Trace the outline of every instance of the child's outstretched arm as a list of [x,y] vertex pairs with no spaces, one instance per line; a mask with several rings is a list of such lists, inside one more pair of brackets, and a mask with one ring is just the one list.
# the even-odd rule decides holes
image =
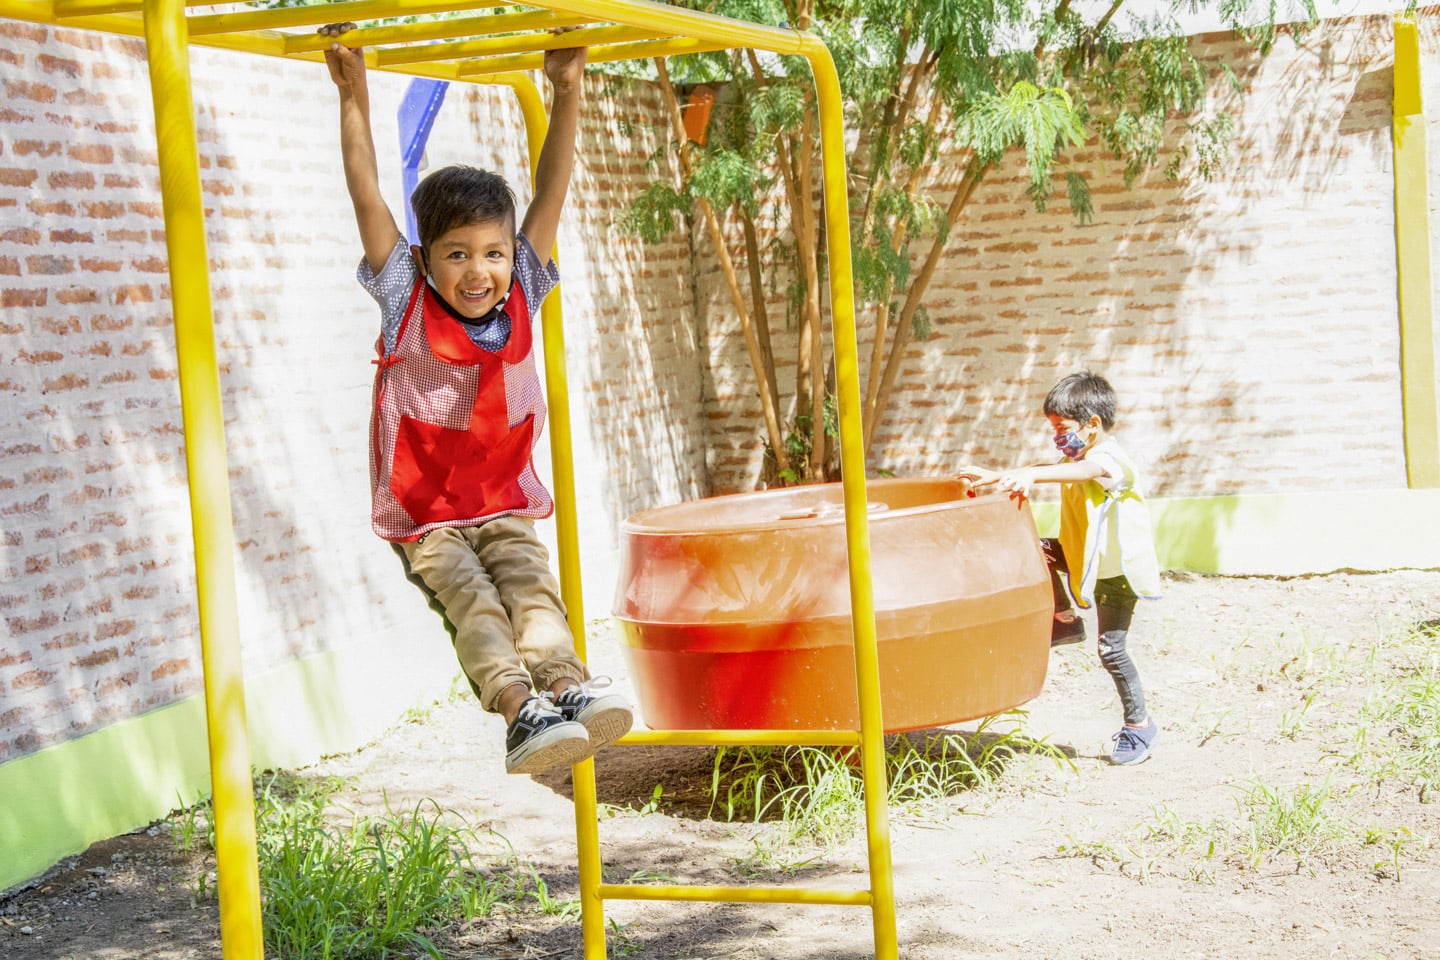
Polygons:
[[555,242],[560,217],[574,165],[574,150],[587,49],[582,47],[545,51],[544,68],[553,92],[548,128],[537,165],[533,199],[526,212],[522,229],[542,262],[548,262]]
[[957,478],[970,481],[976,488],[996,483],[1002,491],[1008,492],[1013,496],[1027,496],[1031,487],[1038,483],[1061,483],[1082,482],[1106,475],[1106,469],[1098,463],[1080,460],[1074,461],[994,471],[968,465],[958,468]]
[[[382,269],[401,234],[392,213],[385,202],[380,188],[376,155],[371,128],[366,68],[362,48],[350,48],[336,41],[325,52],[327,67],[339,94],[341,146],[347,187],[351,197],[365,257],[372,271],[377,273]],[[320,34],[335,38],[355,28],[355,23],[331,23],[317,29]]]

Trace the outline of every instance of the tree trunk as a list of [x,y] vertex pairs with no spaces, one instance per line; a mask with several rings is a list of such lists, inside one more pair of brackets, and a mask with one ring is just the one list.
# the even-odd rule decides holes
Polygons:
[[[709,202],[701,197],[698,202],[713,246],[717,255],[739,320],[749,356],[756,377],[767,433],[780,470],[789,469],[788,455],[780,432],[776,398],[769,386],[758,338],[738,282],[738,278],[727,248],[719,219]],[[688,180],[690,167],[688,141],[680,108],[663,59],[655,58],[660,85],[670,110],[672,131],[679,141],[683,176]]]
[[[883,416],[898,373],[904,351],[910,341],[913,325],[913,318],[934,275],[945,246],[945,242],[938,235],[922,268],[907,290],[906,300],[895,326],[893,340],[878,393],[874,416],[865,426],[865,452],[868,458],[874,435]],[[972,159],[946,213],[948,228],[945,234],[947,241],[965,207],[984,176],[987,167],[977,159]]]

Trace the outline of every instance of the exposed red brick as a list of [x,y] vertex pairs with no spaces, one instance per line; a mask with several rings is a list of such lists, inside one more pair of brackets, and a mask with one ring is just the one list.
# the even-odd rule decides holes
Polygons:
[[81,257],[80,264],[85,271],[93,273],[108,272],[118,272],[124,264],[118,260],[106,260],[90,257]]
[[56,675],[54,671],[36,669],[16,675],[11,682],[12,689],[18,690],[43,688],[53,681]]
[[34,322],[35,329],[42,332],[58,335],[64,335],[81,332],[81,327],[78,317],[71,317],[63,318],[42,318]]
[[47,291],[43,289],[38,290],[6,289],[0,292],[0,306],[9,307],[40,307],[45,305],[47,301]]
[[106,144],[72,144],[67,151],[69,157],[84,163],[109,164],[114,161],[114,149]]
[[89,521],[89,532],[94,533],[100,532],[109,527],[120,527],[128,524],[128,519],[122,514],[111,511],[99,513]]
[[76,60],[61,58],[46,54],[41,54],[36,59],[42,70],[47,73],[60,73],[72,78],[79,76],[80,72],[80,64]]
[[64,29],[55,29],[55,41],[80,49],[91,51],[100,51],[104,49],[104,37],[88,31],[80,31]]
[[84,232],[72,229],[58,229],[50,231],[50,242],[55,243],[94,243],[94,235],[90,232]]
[[51,629],[59,623],[59,615],[53,611],[46,611],[35,617],[27,617],[21,616],[6,618],[6,624],[11,636],[20,636],[24,634]]
[[0,37],[37,43],[41,43],[47,39],[47,28],[43,26],[13,21],[0,20]]
[[55,298],[58,303],[67,304],[82,304],[99,302],[100,297],[99,292],[93,289],[72,287],[59,290],[55,292]]
[[19,167],[0,167],[0,187],[30,187],[41,175],[34,170],[25,170]]
[[59,154],[63,148],[61,142],[32,139],[18,139],[13,142],[12,149],[15,154],[22,157],[27,156],[46,157]]
[[100,201],[86,202],[82,204],[82,209],[88,219],[114,219],[123,215],[125,211],[125,205],[118,201]]
[[148,285],[126,285],[115,289],[115,303],[119,305],[130,303],[149,303],[154,302],[155,298],[153,291]]
[[151,680],[157,680],[183,672],[189,669],[189,658],[179,658],[166,661],[151,671],[150,676]]
[[54,392],[62,392],[87,387],[91,381],[87,376],[77,373],[70,373],[56,378],[44,380],[41,393],[46,394]]
[[0,275],[13,276],[18,276],[20,273],[20,267],[18,258],[12,257],[0,257]]
[[95,175],[87,171],[55,171],[48,175],[47,181],[52,189],[93,189],[95,185]]
[[88,631],[80,630],[67,632],[53,636],[42,643],[42,648],[46,650],[61,650],[90,643],[90,636]]
[[55,87],[40,83],[11,80],[6,80],[3,85],[7,100],[26,100],[41,103],[54,103],[56,98]]
[[131,619],[121,619],[97,626],[95,632],[97,641],[109,638],[128,635],[135,629],[135,621]]
[[116,542],[116,551],[117,555],[123,555],[132,552],[149,550],[153,545],[153,540],[149,537],[141,537],[137,538],[121,539]]
[[73,272],[75,264],[70,258],[53,255],[39,255],[26,258],[26,268],[28,273],[32,275],[55,275]]
[[52,483],[58,480],[74,478],[73,472],[66,467],[54,465],[47,465],[23,472],[22,480],[25,484]]

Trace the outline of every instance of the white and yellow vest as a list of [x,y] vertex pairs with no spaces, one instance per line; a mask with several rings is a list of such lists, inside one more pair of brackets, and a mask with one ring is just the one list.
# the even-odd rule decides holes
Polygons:
[[[1086,458],[1098,455],[1110,459],[1121,467],[1123,475],[1108,489],[1096,480],[1062,484],[1060,499],[1060,543],[1067,565],[1070,591],[1079,607],[1088,608],[1093,604],[1095,586],[1101,566],[1121,571],[1138,597],[1156,600],[1160,595],[1160,575],[1148,510],[1134,465],[1115,440],[1108,437],[1088,452]],[[1113,549],[1110,524],[1116,525],[1119,557],[1107,553]]]

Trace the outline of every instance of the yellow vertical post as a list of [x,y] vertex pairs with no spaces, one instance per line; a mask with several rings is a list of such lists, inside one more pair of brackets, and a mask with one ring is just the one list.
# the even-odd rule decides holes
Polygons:
[[253,797],[238,629],[232,522],[219,376],[217,368],[194,110],[190,83],[184,1],[180,0],[144,0],[143,17],[155,117],[191,509],[214,814],[222,949],[225,960],[263,960],[263,950]]
[[[577,511],[575,505],[574,465],[561,298],[558,289],[545,299],[541,312],[550,443],[556,519],[557,559],[562,595],[576,649],[582,659],[586,658],[582,579],[580,573]],[[585,960],[603,960],[606,950],[603,905],[598,889],[602,880],[593,758],[574,766],[572,776],[575,811],[582,935]],[[525,119],[532,180],[549,123],[538,90],[527,76],[518,74],[505,79],[517,96]]]
[[861,760],[864,788],[875,954],[877,960],[895,960],[898,953],[887,800],[887,792],[873,587],[871,572],[852,271],[841,90],[833,60],[825,43],[807,35],[805,48],[816,86],[820,122],[829,277],[836,373],[843,491],[845,505],[854,648],[861,727]]
[[1392,129],[1395,189],[1397,276],[1400,329],[1403,417],[1408,482],[1411,488],[1440,488],[1440,417],[1437,413],[1437,391],[1429,223],[1427,133],[1424,120],[1417,23],[1413,18],[1402,15],[1395,17],[1395,55]]

